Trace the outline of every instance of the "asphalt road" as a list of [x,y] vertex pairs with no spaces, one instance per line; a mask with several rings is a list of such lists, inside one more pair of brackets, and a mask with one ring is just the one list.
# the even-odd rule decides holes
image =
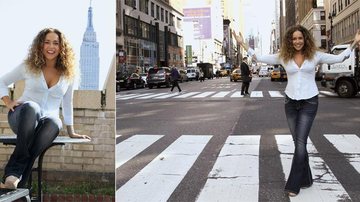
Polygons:
[[[195,201],[199,198],[199,194],[206,187],[209,176],[228,137],[237,136],[244,136],[259,137],[258,167],[252,171],[258,180],[255,184],[257,191],[256,201],[289,201],[288,197],[284,195],[283,189],[285,184],[284,166],[282,162],[285,158],[277,142],[276,135],[290,136],[284,112],[284,98],[269,95],[269,91],[278,91],[283,93],[287,82],[272,82],[267,78],[255,78],[250,86],[250,92],[261,92],[261,96],[254,98],[255,94],[249,97],[230,97],[240,90],[241,82],[230,82],[228,78],[207,80],[203,83],[194,81],[179,84],[184,91],[183,95],[193,92],[201,93],[206,92],[229,92],[225,97],[214,98],[209,96],[194,98],[195,94],[184,98],[178,98],[174,96],[162,99],[151,97],[151,93],[155,94],[162,93],[169,94],[169,88],[142,89],[126,91],[122,91],[117,94],[117,134],[121,136],[117,138],[117,143],[121,143],[135,135],[163,135],[162,137],[120,166],[116,170],[117,189],[121,189],[161,153],[177,140],[184,135],[205,136],[211,137],[184,176],[168,198],[167,201]],[[322,165],[324,172],[334,176],[345,191],[337,193],[335,189],[326,188],[330,192],[334,193],[339,201],[360,201],[360,173],[348,161],[345,155],[337,150],[324,135],[329,134],[354,134],[359,137],[360,126],[359,121],[360,96],[350,99],[343,99],[333,95],[326,94],[319,98],[320,103],[317,115],[311,131],[310,138],[319,153],[314,154],[314,158],[321,158],[327,166]],[[305,195],[312,191],[302,190],[296,200],[306,201]],[[312,175],[320,182],[324,179],[316,174],[316,169]],[[150,98],[142,99],[138,95],[150,93]],[[225,200],[226,189],[222,191]],[[245,194],[239,189],[238,194]],[[177,160],[179,166],[183,163]],[[319,86],[319,90],[326,90]],[[134,95],[132,99],[130,94]]]

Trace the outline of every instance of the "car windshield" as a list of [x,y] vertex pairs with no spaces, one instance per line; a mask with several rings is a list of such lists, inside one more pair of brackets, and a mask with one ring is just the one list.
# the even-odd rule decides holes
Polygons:
[[164,73],[164,69],[160,69],[156,68],[157,69],[151,69],[149,70],[149,74],[163,73]]

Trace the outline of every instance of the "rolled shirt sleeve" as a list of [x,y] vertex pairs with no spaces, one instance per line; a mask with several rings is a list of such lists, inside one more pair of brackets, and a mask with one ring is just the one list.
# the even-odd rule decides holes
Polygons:
[[1,77],[0,78],[0,98],[4,97],[9,95],[8,87],[9,85],[21,80],[23,80],[25,77],[25,71],[26,73],[25,64],[23,63],[19,65],[16,68],[7,73]]

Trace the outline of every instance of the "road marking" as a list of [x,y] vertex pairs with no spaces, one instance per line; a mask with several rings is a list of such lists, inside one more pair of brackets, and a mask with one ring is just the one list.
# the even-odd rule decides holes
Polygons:
[[173,143],[130,180],[116,191],[116,202],[131,201],[145,201],[150,202],[167,201],[170,196],[189,170],[196,160],[212,136],[206,135],[183,135]]
[[206,183],[197,200],[198,202],[205,201],[203,202],[214,201],[258,201],[259,181],[259,147],[260,135],[254,135],[250,136],[229,136],[221,150],[219,155],[211,171],[208,176]]
[[[240,92],[235,90],[229,91],[217,91],[195,92],[189,92],[181,94],[177,93],[178,92],[169,94],[171,93],[168,92],[164,93],[159,93],[153,94],[155,93],[134,94],[120,95],[116,95],[116,100],[140,99],[156,99],[177,98],[204,98],[208,97],[215,98],[223,98],[227,96],[229,93],[231,98],[239,98],[243,97]],[[270,97],[284,97],[283,92],[281,91],[267,91],[270,95]],[[337,95],[331,92],[327,91],[320,91],[319,97],[328,97],[337,96]],[[252,91],[250,97],[264,97],[263,92],[261,91]]]
[[[301,190],[300,194],[295,197],[290,197],[290,201],[315,201],[319,202],[338,201],[351,201],[350,197],[342,186],[338,181],[330,169],[321,157],[318,157],[318,153],[316,149],[312,143],[310,139],[308,139],[307,147],[308,147],[309,158],[309,162],[314,180],[314,184],[309,188],[305,190]],[[283,169],[286,179],[289,175],[290,170],[293,156],[294,148],[294,144],[291,135],[275,135],[276,140],[280,153],[280,157]]]
[[122,100],[126,100],[140,97],[154,94],[152,93],[147,93],[143,94],[135,94],[130,96],[126,96],[118,98],[118,99]]
[[218,98],[225,97],[228,93],[229,95],[230,91],[221,91],[217,93],[214,95],[210,97],[214,98]]
[[115,147],[116,153],[116,168],[120,167],[122,165],[138,154],[142,151],[161,138],[164,135],[135,135],[123,141],[118,144],[116,144],[116,149]]
[[207,91],[209,92],[204,92],[194,96],[191,98],[204,98],[210,95],[215,93],[215,91]]
[[152,98],[163,95],[168,94],[166,93],[157,93],[159,94],[150,95],[142,97],[136,98],[137,99],[147,99]]
[[177,92],[173,93],[169,93],[158,97],[153,98],[156,99],[163,99],[173,97],[179,95],[179,93]]
[[241,91],[238,91],[234,92],[230,97],[237,98],[241,97],[240,98],[244,97],[244,95],[241,95]]
[[250,97],[263,97],[263,95],[262,91],[252,91]]
[[336,134],[325,134],[324,136],[333,144],[336,149],[342,153],[352,166],[356,169],[359,174],[360,172],[360,139],[357,135],[353,134],[342,134],[344,135]]
[[281,91],[268,91],[271,97],[285,97],[279,92]]
[[191,92],[183,94],[182,94],[178,96],[174,97],[175,98],[186,98],[199,93],[200,92]]

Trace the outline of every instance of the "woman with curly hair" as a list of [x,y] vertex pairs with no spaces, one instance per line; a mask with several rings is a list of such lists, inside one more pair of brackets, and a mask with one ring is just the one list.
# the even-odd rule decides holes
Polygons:
[[[73,86],[76,76],[76,69],[74,63],[74,55],[73,51],[65,37],[59,30],[51,28],[47,28],[40,31],[33,41],[27,57],[24,62],[11,71],[0,78],[0,97],[9,110],[8,117],[8,121],[11,128],[17,136],[16,146],[5,168],[3,180],[0,187],[14,189],[25,186],[35,160],[45,149],[49,147],[57,136],[62,127],[62,121],[60,120],[59,113],[60,104],[62,104],[63,121],[67,128],[68,135],[72,138],[85,138],[90,139],[90,137],[85,135],[81,135],[74,132],[73,123]],[[8,85],[16,82],[24,79],[25,83],[24,91],[18,100],[12,100],[8,94]]]
[[285,188],[287,195],[292,197],[297,195],[300,191],[300,188],[305,188],[309,187],[313,184],[313,180],[309,164],[308,152],[306,148],[307,140],[312,124],[317,112],[318,106],[318,89],[315,80],[315,68],[317,64],[322,63],[332,64],[341,62],[348,58],[351,52],[360,41],[360,30],[357,31],[353,42],[350,47],[338,55],[329,54],[318,51],[315,45],[314,40],[310,32],[302,26],[298,25],[289,28],[285,34],[279,54],[265,55],[255,54],[255,51],[246,45],[241,34],[238,36],[233,32],[234,37],[238,43],[247,51],[249,55],[254,57],[257,61],[269,64],[280,64],[285,67],[287,73],[288,81],[285,91],[285,112],[289,128],[292,135],[295,147],[294,156],[292,161],[291,170]]

